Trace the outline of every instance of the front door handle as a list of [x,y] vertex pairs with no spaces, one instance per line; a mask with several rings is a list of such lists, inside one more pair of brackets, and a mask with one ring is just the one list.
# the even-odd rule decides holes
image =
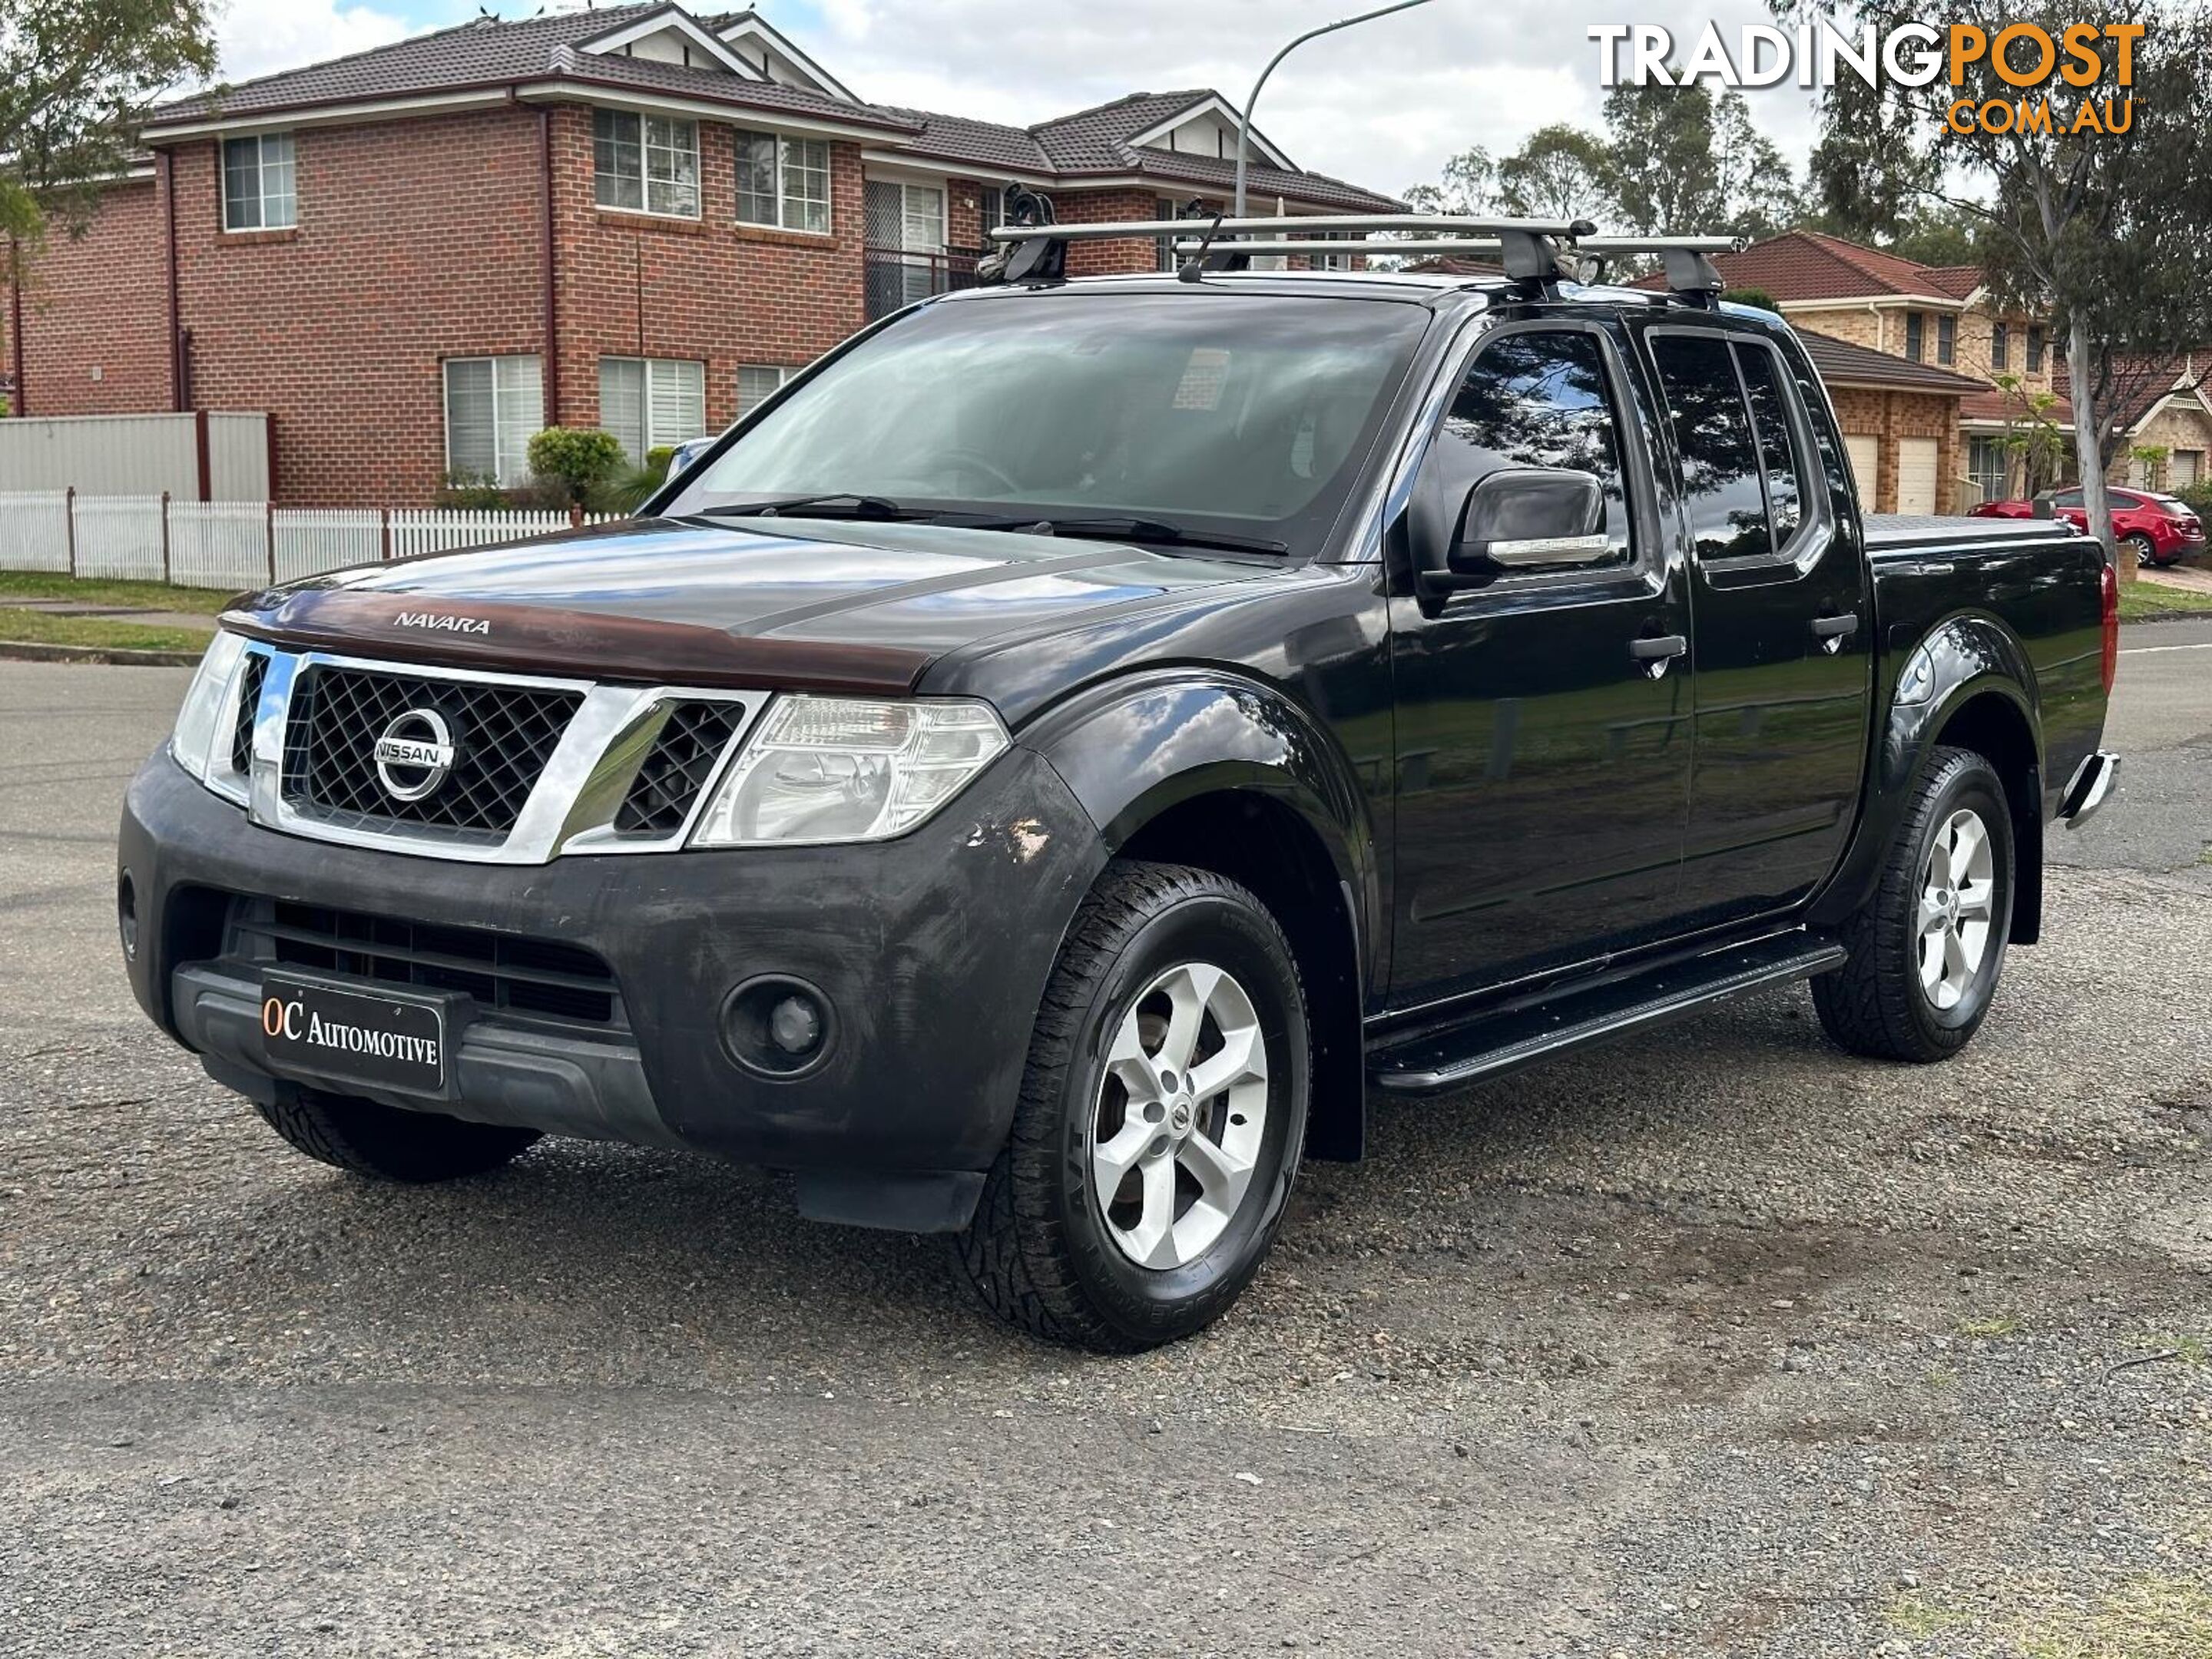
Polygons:
[[1688,643],[1686,637],[1678,634],[1657,636],[1637,638],[1630,642],[1630,653],[1648,677],[1656,679],[1666,674],[1670,660],[1687,653]]
[[1812,633],[1820,642],[1824,652],[1833,655],[1840,650],[1844,640],[1857,631],[1859,620],[1856,613],[1846,613],[1839,616],[1816,617],[1811,623]]

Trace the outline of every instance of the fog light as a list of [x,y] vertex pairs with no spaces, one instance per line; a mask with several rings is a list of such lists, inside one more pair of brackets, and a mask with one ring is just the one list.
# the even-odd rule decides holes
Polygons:
[[135,961],[138,945],[138,921],[137,911],[135,884],[127,869],[119,875],[118,892],[118,931],[126,959]]
[[786,1053],[798,1057],[811,1053],[819,1043],[823,1024],[818,1012],[810,999],[796,995],[786,998],[775,1005],[769,1019],[769,1033],[775,1044]]
[[748,1071],[776,1079],[796,1078],[817,1067],[834,1043],[835,1023],[829,1000],[813,986],[790,975],[763,975],[740,984],[729,994],[721,1010],[720,1035],[724,1049],[733,1061]]

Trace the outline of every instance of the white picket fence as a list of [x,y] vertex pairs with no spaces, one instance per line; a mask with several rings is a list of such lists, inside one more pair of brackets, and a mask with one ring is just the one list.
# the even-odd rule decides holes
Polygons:
[[[481,546],[567,530],[579,520],[562,512],[350,508],[326,509],[272,508],[267,502],[197,502],[158,496],[94,496],[58,492],[0,493],[0,569],[73,574],[80,577],[167,581],[185,586],[234,589],[295,579],[380,561]],[[611,515],[583,515],[583,524],[607,523]]]

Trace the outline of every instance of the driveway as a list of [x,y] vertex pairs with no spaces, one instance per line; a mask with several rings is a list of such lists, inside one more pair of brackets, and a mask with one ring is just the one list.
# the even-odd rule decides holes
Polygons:
[[2212,624],[2130,629],[2112,736],[2129,761],[2102,822],[2058,840],[2044,944],[2015,952],[1982,1039],[1951,1066],[1908,1070],[1847,1059],[1824,1044],[1802,988],[1433,1104],[1378,1103],[1369,1162],[1308,1169],[1277,1255],[1236,1313],[1202,1339],[1131,1360],[1037,1347],[982,1321],[954,1296],[932,1241],[811,1227],[775,1177],[679,1156],[553,1140],[495,1177],[426,1192],[371,1188],[296,1158],[137,1016],[112,945],[112,826],[122,784],[164,728],[185,677],[165,671],[0,665],[0,1651],[46,1654],[1364,1653],[1812,1656],[2212,1652]]

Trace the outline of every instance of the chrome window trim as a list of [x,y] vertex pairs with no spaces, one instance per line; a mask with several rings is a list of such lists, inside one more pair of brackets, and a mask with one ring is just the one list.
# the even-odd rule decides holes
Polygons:
[[[680,850],[771,698],[770,692],[668,685],[610,685],[583,679],[450,668],[322,651],[291,652],[252,641],[247,652],[270,659],[253,728],[250,778],[228,769],[207,780],[210,788],[246,808],[252,822],[279,832],[344,846],[455,861],[503,865],[540,865],[562,855],[639,854]],[[321,666],[472,684],[578,693],[583,697],[507,836],[499,841],[428,826],[397,827],[380,820],[313,808],[285,798],[282,769],[294,693],[303,672]],[[683,703],[728,702],[740,708],[738,723],[681,827],[665,836],[617,835],[612,827],[636,775],[674,710]],[[235,718],[244,657],[223,703]],[[228,726],[221,746],[227,758]]]

